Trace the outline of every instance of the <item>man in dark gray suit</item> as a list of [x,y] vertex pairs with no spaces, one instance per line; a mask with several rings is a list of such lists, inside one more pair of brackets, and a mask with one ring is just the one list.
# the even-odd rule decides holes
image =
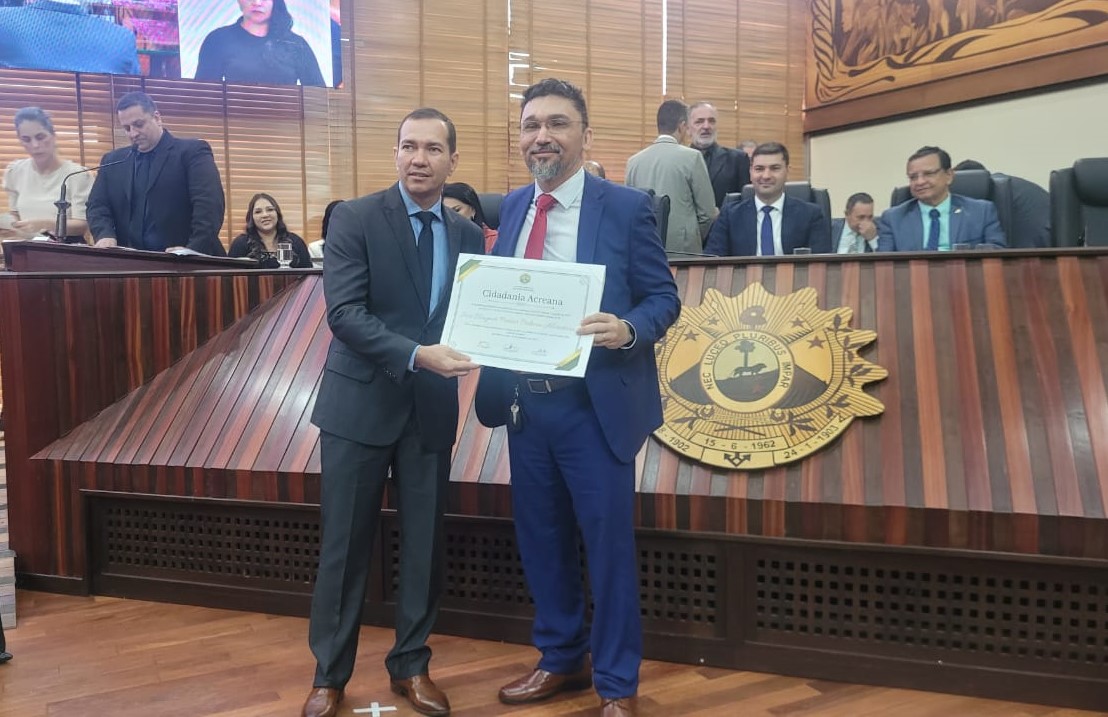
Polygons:
[[442,188],[458,162],[455,125],[438,110],[423,107],[401,121],[395,153],[399,182],[390,189],[336,205],[329,222],[324,280],[328,323],[333,335],[312,419],[321,431],[321,499],[322,533],[319,569],[312,602],[309,643],[317,662],[314,686],[303,709],[303,717],[334,717],[353,669],[370,560],[385,481],[390,471],[396,492],[401,536],[399,588],[396,607],[396,641],[385,661],[394,691],[407,697],[417,711],[427,715],[449,715],[449,702],[427,674],[431,652],[426,643],[436,617],[442,580],[442,516],[449,475],[450,449],[454,442],[458,419],[457,378],[478,367],[467,357],[440,343],[458,253],[481,253],[484,239],[477,225],[442,207]]
[[751,182],[751,159],[745,151],[721,146],[717,141],[718,127],[718,113],[715,107],[707,102],[701,101],[691,106],[689,114],[692,136],[692,146],[703,154],[713,188],[716,207],[721,209],[727,193],[740,193],[743,187]]

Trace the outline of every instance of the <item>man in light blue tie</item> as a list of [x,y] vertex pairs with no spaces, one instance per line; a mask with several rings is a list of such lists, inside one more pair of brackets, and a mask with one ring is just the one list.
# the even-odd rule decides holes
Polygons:
[[723,256],[777,256],[793,254],[797,248],[806,247],[813,253],[831,253],[830,224],[818,206],[785,195],[785,186],[788,179],[789,155],[787,148],[778,142],[767,142],[755,147],[751,167],[754,198],[724,206],[717,221],[712,226],[705,247],[705,253]]
[[878,222],[878,251],[948,251],[958,245],[974,246],[984,244],[1005,248],[1006,241],[995,207],[991,202],[952,194],[949,189],[954,177],[950,155],[939,147],[925,146],[918,150],[907,161],[907,175],[912,199],[885,211]]

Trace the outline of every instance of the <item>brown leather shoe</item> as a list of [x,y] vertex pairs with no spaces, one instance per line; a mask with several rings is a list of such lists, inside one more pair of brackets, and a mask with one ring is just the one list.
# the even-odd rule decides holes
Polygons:
[[321,687],[314,687],[302,709],[302,717],[335,717],[338,712],[338,708],[343,698],[343,690],[337,688]]
[[512,682],[500,689],[498,696],[501,702],[507,704],[522,704],[536,702],[547,699],[560,692],[588,689],[592,684],[591,664],[587,658],[581,669],[576,672],[565,675],[556,674],[537,668],[529,675]]
[[636,697],[624,697],[622,698],[602,698],[601,711],[601,717],[634,717],[638,714]]
[[407,697],[414,709],[422,714],[432,717],[444,717],[450,714],[451,709],[445,693],[437,687],[428,675],[424,674],[401,680],[391,680],[391,689],[397,694]]

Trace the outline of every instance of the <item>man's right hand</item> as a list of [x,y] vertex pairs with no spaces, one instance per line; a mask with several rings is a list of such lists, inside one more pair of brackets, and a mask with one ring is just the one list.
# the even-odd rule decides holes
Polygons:
[[463,376],[480,367],[471,361],[469,356],[459,352],[444,344],[437,344],[428,346],[420,346],[415,353],[414,366],[420,370],[428,370],[446,378]]
[[94,246],[100,248],[116,247],[117,243],[116,239],[111,237],[105,237],[95,242]]
[[858,233],[868,241],[872,241],[878,236],[878,230],[874,221],[866,219],[861,222],[860,221]]

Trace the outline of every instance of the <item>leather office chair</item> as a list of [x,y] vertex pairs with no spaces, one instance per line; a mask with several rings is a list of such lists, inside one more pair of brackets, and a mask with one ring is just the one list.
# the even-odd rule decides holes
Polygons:
[[[986,170],[962,170],[956,172],[949,189],[951,193],[981,200],[991,201],[996,208],[1000,225],[1005,234],[1008,245],[1014,247],[1018,245],[1012,238],[1018,235],[1014,232],[1013,215],[1013,203],[1010,183],[1008,177],[994,177]],[[912,199],[909,186],[903,186],[893,189],[890,201],[890,208]]]
[[[831,212],[831,205],[829,193],[826,189],[813,188],[808,181],[786,182],[785,193],[788,197],[818,205],[828,226],[829,234],[832,217]],[[727,193],[720,211],[730,203],[736,201],[745,201],[754,197],[754,190],[753,185],[749,184],[744,186],[741,193]]]
[[1050,179],[1051,216],[1053,241],[1055,246],[1108,246],[1108,157],[1078,159],[1072,167],[1052,171]]
[[502,193],[479,193],[478,197],[481,205],[481,209],[487,226],[491,229],[498,230],[499,226],[499,212],[501,203],[504,197]]
[[671,202],[668,195],[652,195],[654,210],[658,226],[660,239],[663,247],[667,247],[668,225],[668,221],[670,213]]

